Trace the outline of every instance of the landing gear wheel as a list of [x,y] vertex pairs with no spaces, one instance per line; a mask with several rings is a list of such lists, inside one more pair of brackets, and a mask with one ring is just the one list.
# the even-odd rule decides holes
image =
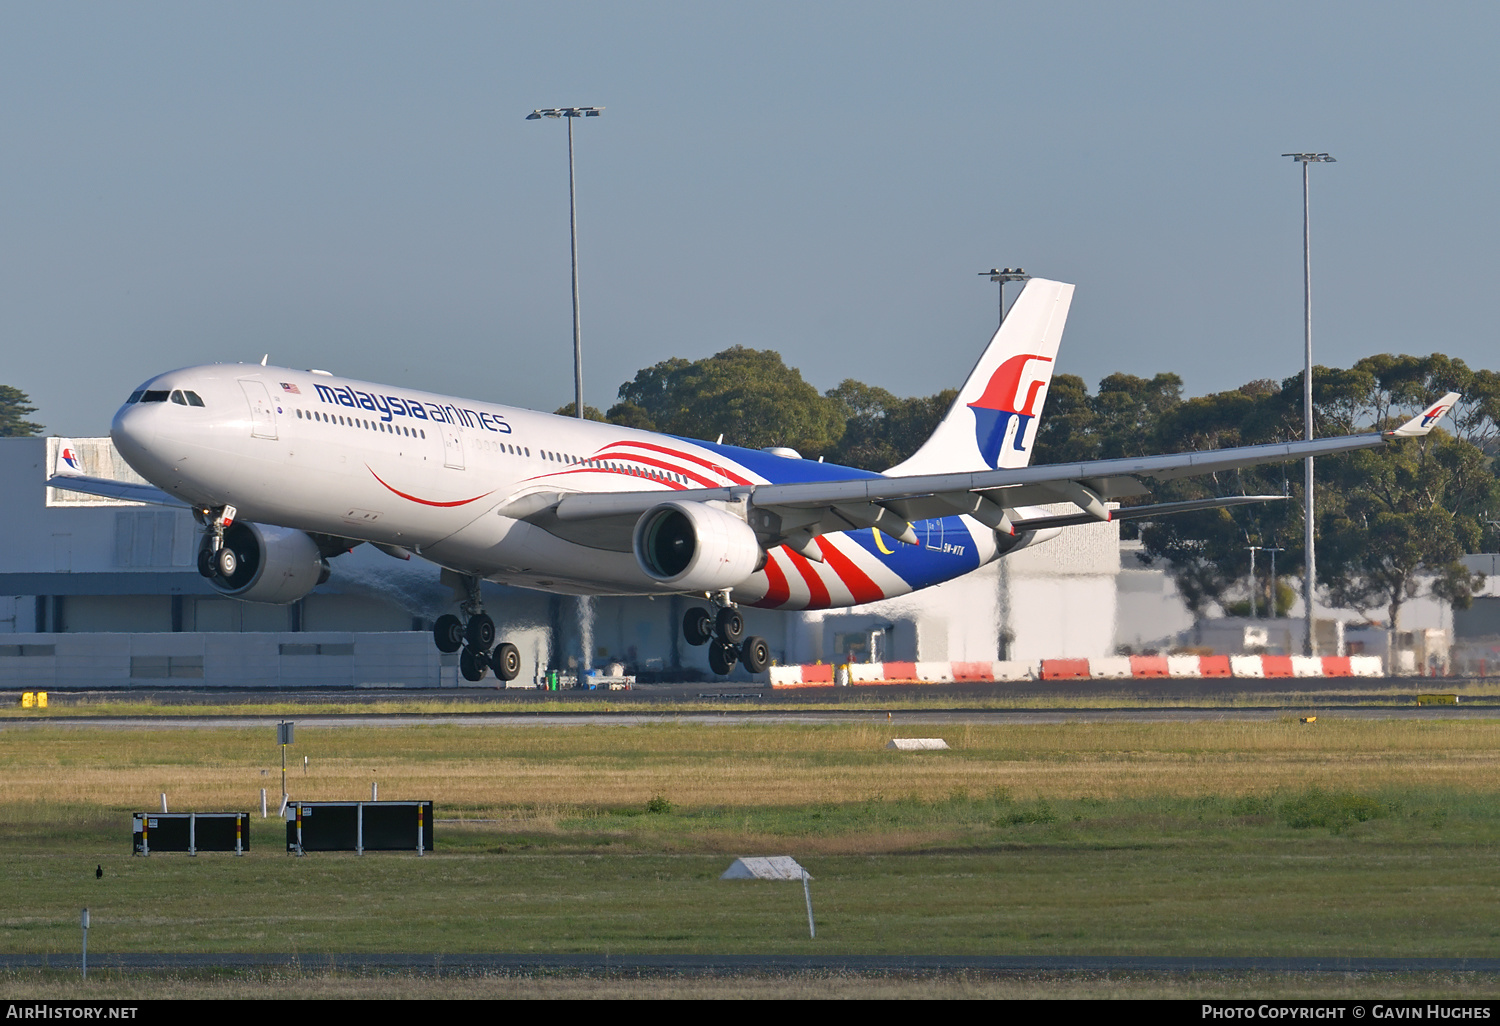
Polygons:
[[744,636],[745,624],[743,616],[736,608],[724,608],[718,612],[716,627],[719,638],[730,645],[736,645]]
[[714,623],[711,614],[707,609],[700,607],[695,607],[688,610],[683,620],[683,631],[685,639],[690,645],[700,646],[708,642],[713,636]]
[[436,646],[440,652],[447,653],[457,652],[462,647],[464,632],[462,623],[457,616],[450,614],[444,614],[438,618],[434,624],[433,633]]
[[214,577],[216,572],[214,566],[213,554],[207,547],[199,550],[197,561],[197,566],[199,574],[206,578],[210,578]]
[[472,682],[477,682],[483,678],[488,667],[486,657],[472,649],[466,648],[461,652],[459,663],[460,671],[465,679]]
[[232,579],[238,567],[239,562],[238,557],[234,550],[226,546],[220,549],[214,561],[215,566],[220,576],[227,580]]
[[494,644],[496,633],[494,621],[487,615],[482,612],[471,617],[465,630],[464,637],[469,647],[487,653]]
[[770,652],[768,644],[764,638],[757,636],[751,636],[744,641],[740,651],[740,662],[748,672],[753,674],[763,672],[770,663]]
[[502,643],[496,647],[489,661],[497,678],[504,682],[508,682],[516,678],[520,671],[520,657],[518,649],[511,643]]
[[708,655],[709,666],[716,675],[724,676],[730,673],[737,661],[738,651],[734,646],[722,641],[716,641],[710,644]]

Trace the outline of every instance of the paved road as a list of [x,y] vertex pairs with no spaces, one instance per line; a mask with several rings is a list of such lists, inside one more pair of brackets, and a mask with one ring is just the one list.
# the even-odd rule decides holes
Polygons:
[[[1460,972],[1500,973],[1500,958],[1431,958],[1104,956],[881,956],[711,955],[461,954],[362,953],[358,954],[92,954],[91,968],[153,971],[225,968],[299,968],[305,970],[399,970],[447,973],[513,973],[569,971],[590,974],[614,972],[647,975],[746,973],[885,973],[926,974],[977,972],[997,975],[1126,971],[1174,973],[1232,972],[1357,973]],[[79,955],[0,954],[0,969],[47,968],[78,971]]]

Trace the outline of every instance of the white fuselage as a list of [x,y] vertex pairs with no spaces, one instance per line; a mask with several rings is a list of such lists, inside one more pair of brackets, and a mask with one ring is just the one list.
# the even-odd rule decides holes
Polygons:
[[[251,365],[207,365],[162,374],[142,387],[143,398],[119,409],[110,434],[123,457],[152,484],[198,507],[236,506],[241,520],[406,548],[440,565],[496,581],[568,593],[645,594],[670,591],[643,573],[625,536],[575,538],[501,513],[532,493],[660,491],[664,500],[687,490],[870,475],[866,472],[600,423],[339,378],[330,374]],[[820,538],[827,559],[819,564],[781,547],[771,552],[767,567],[735,589],[736,600],[785,608],[843,606],[899,594],[968,572],[998,555],[993,533],[967,518],[947,517],[918,525],[925,534],[920,573],[901,569],[918,554],[896,557],[873,530]],[[181,392],[201,398],[202,406],[160,397]]]

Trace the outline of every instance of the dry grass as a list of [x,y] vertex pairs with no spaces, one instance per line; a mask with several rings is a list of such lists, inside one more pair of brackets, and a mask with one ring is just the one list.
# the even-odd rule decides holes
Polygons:
[[[1500,791],[1500,721],[1321,720],[1308,726],[1289,718],[1279,722],[1115,724],[904,726],[883,724],[706,726],[671,724],[521,728],[450,726],[299,729],[288,781],[293,795],[310,801],[367,798],[374,780],[386,798],[419,796],[437,801],[445,817],[525,819],[540,830],[580,808],[637,808],[658,794],[681,806],[754,807],[856,802],[876,796],[936,799],[956,792],[1006,787],[1018,800],[1159,795],[1242,795],[1320,787],[1345,789],[1353,778],[1364,791],[1413,785],[1479,793]],[[270,729],[126,731],[37,725],[8,731],[0,755],[0,809],[37,804],[117,810],[154,808],[162,791],[177,809],[251,809],[261,789],[280,795],[279,753]],[[900,753],[883,750],[891,736],[945,736],[951,752]]]

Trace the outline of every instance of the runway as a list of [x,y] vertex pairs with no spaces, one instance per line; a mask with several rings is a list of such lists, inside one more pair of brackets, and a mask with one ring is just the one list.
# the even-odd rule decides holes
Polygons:
[[[303,726],[354,727],[449,725],[506,727],[619,726],[669,722],[709,724],[812,724],[898,722],[905,724],[990,724],[1015,723],[1265,721],[1314,715],[1358,719],[1480,719],[1500,717],[1500,680],[1492,693],[1475,694],[1474,681],[1423,678],[1370,681],[1293,679],[1085,681],[873,686],[779,690],[740,683],[694,682],[642,685],[631,691],[539,691],[527,689],[382,689],[356,688],[241,689],[167,688],[53,692],[50,703],[59,713],[38,710],[0,721],[0,729],[28,724],[123,729],[227,729],[268,726],[290,717]],[[1456,705],[1416,705],[1418,693],[1454,693],[1466,689]],[[110,702],[161,706],[162,712],[120,715],[106,711]],[[78,715],[70,709],[97,703],[107,707],[98,715]],[[213,713],[173,714],[173,706],[213,707]],[[260,711],[269,705],[293,707],[273,714]]]
[[560,712],[374,713],[370,712],[290,714],[27,717],[0,721],[0,731],[27,727],[98,728],[129,730],[221,729],[269,728],[290,717],[302,728],[402,727],[446,725],[507,728],[609,726],[623,727],[673,722],[706,725],[892,723],[908,725],[1109,723],[1274,721],[1294,715],[1352,719],[1457,720],[1500,718],[1500,705],[1337,707],[1310,704],[1298,707],[1232,708],[1080,708],[1003,710],[964,708],[932,710],[801,710]]

